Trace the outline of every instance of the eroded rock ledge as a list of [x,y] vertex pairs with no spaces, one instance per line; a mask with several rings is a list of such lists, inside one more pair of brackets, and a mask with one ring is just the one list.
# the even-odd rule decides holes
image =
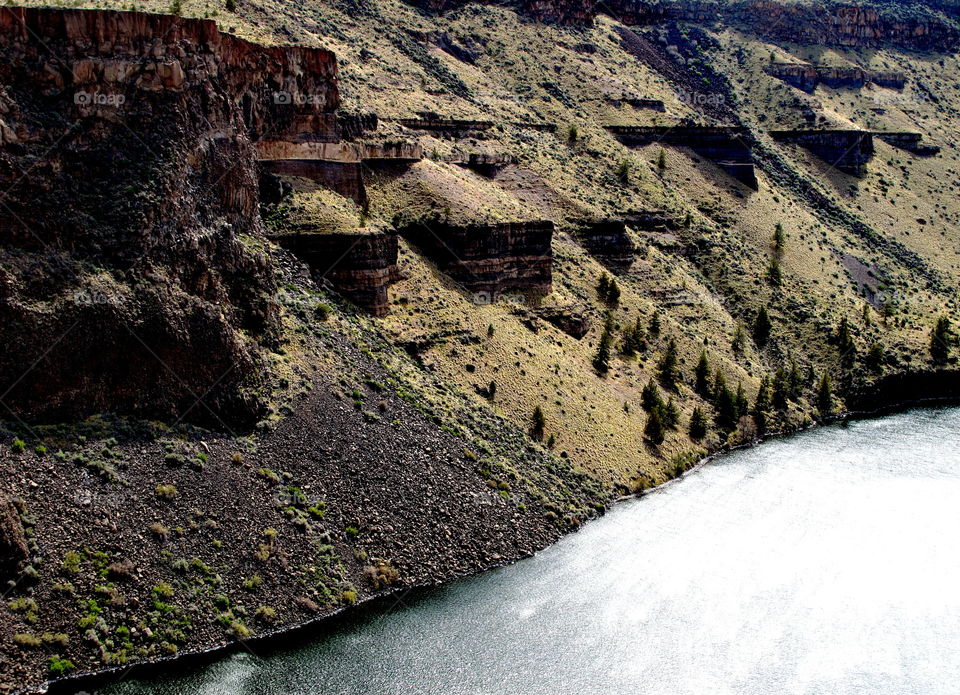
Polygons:
[[[270,134],[289,140],[337,140],[337,63],[330,51],[296,47],[263,47],[219,32],[213,21],[128,12],[0,7],[0,184],[6,192],[0,249],[4,270],[0,279],[0,385],[18,416],[29,420],[81,418],[93,412],[115,411],[203,420],[216,424],[253,422],[263,411],[261,349],[277,339],[279,318],[271,262],[250,240],[261,238],[254,140]],[[41,357],[40,363],[24,377],[24,367]]]

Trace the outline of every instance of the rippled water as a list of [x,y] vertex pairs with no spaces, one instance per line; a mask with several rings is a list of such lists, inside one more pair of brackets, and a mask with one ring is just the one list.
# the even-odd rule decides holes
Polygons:
[[666,694],[885,693],[956,693],[960,688],[960,409],[931,409],[821,429],[729,455],[642,499],[626,503],[535,557],[341,625],[332,633],[261,659],[242,652],[179,678],[129,683],[111,693],[198,694],[336,693],[363,694]]

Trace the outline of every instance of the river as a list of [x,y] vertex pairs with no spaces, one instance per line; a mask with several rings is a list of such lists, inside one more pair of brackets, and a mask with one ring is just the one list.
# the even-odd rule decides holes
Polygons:
[[937,407],[833,426],[767,442],[756,448],[731,453],[638,500],[628,501],[533,558],[341,621],[294,645],[258,657],[243,651],[172,677],[128,682],[108,690],[111,695],[261,695],[287,693],[381,695],[781,694],[955,694],[960,686],[960,409]]

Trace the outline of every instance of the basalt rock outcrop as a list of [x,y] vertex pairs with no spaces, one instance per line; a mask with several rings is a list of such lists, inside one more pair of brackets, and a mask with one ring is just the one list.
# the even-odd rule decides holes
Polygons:
[[574,222],[576,229],[576,236],[592,255],[614,272],[621,273],[629,270],[635,258],[637,248],[627,232],[627,225],[625,219],[605,219],[603,220],[582,220]]
[[[956,21],[931,4],[915,4],[909,12],[888,6],[880,9],[847,3],[789,3],[782,0],[735,0],[731,1],[687,0],[612,0],[602,3],[592,3],[581,0],[522,0],[518,10],[533,19],[546,23],[566,25],[592,25],[598,14],[605,14],[629,26],[643,27],[667,22],[716,23],[744,27],[766,38],[796,43],[869,48],[891,45],[914,50],[943,50],[955,47],[960,35]],[[443,12],[464,6],[468,0],[409,0],[426,11]],[[495,4],[516,5],[505,0],[494,0]]]
[[938,154],[941,148],[938,146],[923,142],[923,136],[921,133],[909,132],[874,132],[873,135],[881,140],[894,147],[922,156],[932,156]]
[[404,223],[399,229],[400,234],[413,243],[445,273],[458,283],[477,295],[477,302],[484,303],[495,301],[501,294],[516,292],[544,295],[552,291],[552,237],[555,225],[550,221],[535,221],[485,224],[455,225],[440,221]]
[[295,233],[272,236],[273,240],[306,262],[319,279],[327,280],[341,294],[352,302],[376,316],[385,316],[389,311],[388,287],[399,279],[397,234],[388,233],[358,233]]
[[0,186],[4,190],[0,282],[0,390],[5,404],[21,419],[40,420],[82,417],[92,412],[117,411],[205,421],[216,425],[253,423],[264,411],[261,349],[277,340],[279,315],[270,260],[246,240],[261,237],[254,140],[270,135],[300,141],[337,139],[335,111],[339,105],[335,57],[327,50],[259,46],[219,32],[213,21],[116,11],[0,8],[0,95],[3,141],[0,151]]
[[0,497],[0,581],[15,580],[23,569],[29,558],[29,551],[23,525],[18,508],[13,502],[5,497]]
[[399,123],[406,128],[413,130],[423,131],[454,138],[459,138],[488,130],[494,126],[493,121],[444,118],[436,114],[423,114],[418,118],[408,118],[398,119]]
[[772,63],[764,68],[767,73],[805,92],[812,93],[821,84],[833,88],[850,88],[859,89],[871,83],[886,88],[903,89],[907,78],[903,73],[870,71],[859,67],[841,67],[819,66],[802,63]]
[[831,166],[845,173],[857,176],[865,174],[867,164],[874,154],[873,134],[868,131],[841,129],[823,130],[784,130],[770,131],[770,135],[777,141],[798,145],[806,149]]
[[675,146],[686,147],[716,164],[731,176],[747,186],[756,190],[758,185],[754,169],[754,162],[749,141],[749,133],[745,128],[733,126],[679,126],[608,126],[607,129],[623,144],[629,146],[642,146],[658,143]]

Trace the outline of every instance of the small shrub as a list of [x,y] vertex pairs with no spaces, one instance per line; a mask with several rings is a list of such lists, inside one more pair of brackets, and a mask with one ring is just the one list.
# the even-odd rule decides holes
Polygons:
[[155,493],[157,497],[163,500],[174,500],[178,495],[178,491],[175,485],[171,484],[161,484],[156,486]]
[[152,594],[156,597],[162,599],[169,599],[173,597],[174,593],[174,588],[168,583],[162,582],[152,588]]
[[75,669],[75,665],[68,659],[63,659],[58,654],[50,657],[48,664],[48,672],[53,677],[60,677]]
[[61,567],[61,571],[65,574],[72,575],[79,573],[82,560],[82,556],[79,552],[73,551],[68,551],[66,554]]
[[354,590],[346,590],[341,593],[341,602],[345,605],[353,605],[357,602],[358,596],[357,592]]
[[15,453],[23,453],[26,447],[26,443],[21,439],[15,438],[11,445],[11,450]]
[[160,542],[165,542],[169,536],[170,530],[168,527],[160,523],[153,523],[149,528],[152,535]]
[[32,634],[26,633],[18,633],[13,636],[13,642],[18,646],[22,648],[39,648],[42,646],[42,642],[40,638]]
[[278,474],[268,468],[263,468],[259,469],[258,474],[260,477],[275,485],[280,483],[280,478]]
[[262,577],[258,574],[255,574],[245,580],[242,585],[245,590],[250,591],[254,591],[262,585],[263,581]]
[[253,616],[259,621],[266,624],[273,624],[277,621],[278,617],[276,610],[269,606],[260,605],[256,610]]

